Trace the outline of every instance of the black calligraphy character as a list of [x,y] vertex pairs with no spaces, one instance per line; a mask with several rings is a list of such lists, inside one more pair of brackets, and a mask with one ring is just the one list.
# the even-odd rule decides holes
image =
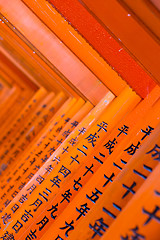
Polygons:
[[48,158],[47,154],[42,158],[41,159],[42,163],[45,163],[46,162]]
[[11,200],[7,199],[4,203],[5,207],[7,207],[11,202]]
[[102,121],[99,125],[98,123],[97,125],[99,128],[97,132],[100,132],[102,130],[106,132],[107,132],[107,128],[108,124],[106,122]]
[[114,138],[113,141],[109,140],[104,146],[105,148],[109,150],[109,154],[112,154],[113,150],[115,146],[115,144],[117,144],[116,138]]
[[85,216],[86,212],[87,214],[90,209],[91,208],[87,207],[87,203],[83,204],[82,204],[80,209],[79,210],[76,206],[76,210],[80,213],[76,220],[77,221],[80,217]]
[[50,173],[53,169],[52,165],[51,164],[49,165],[44,169],[46,169],[46,173]]
[[95,143],[99,137],[97,134],[98,133],[93,133],[95,134],[91,134],[86,138],[84,138],[88,140],[88,143],[91,143],[93,148],[95,145]]
[[92,175],[94,173],[92,169],[94,167],[93,163],[90,167],[85,166],[85,168],[88,170],[82,175],[84,176],[88,174],[86,173],[90,172]]
[[19,207],[16,203],[11,209],[14,214],[18,209]]
[[56,142],[57,140],[57,147],[60,143],[61,145],[63,141],[62,137],[59,141],[57,138]]
[[146,128],[146,130],[141,129],[141,133],[142,132],[146,134],[141,138],[141,140],[145,140],[143,139],[145,138],[151,134],[151,132],[155,129],[149,126]]
[[[46,188],[46,191],[43,191],[43,194],[42,193],[39,193],[40,196],[43,197],[43,199],[48,202],[48,199],[46,198],[46,195],[48,198],[49,194],[48,193],[51,193],[51,191],[48,188]],[[47,192],[46,192],[47,191]],[[44,195],[43,195],[44,194]]]
[[129,147],[124,150],[125,151],[130,155],[134,155],[137,150],[139,149],[140,143],[139,141],[137,145],[135,145],[131,144]]
[[76,136],[75,138],[71,138],[69,142],[70,145],[73,146],[75,145],[78,139]]
[[62,164],[62,167],[60,169],[58,173],[61,173],[64,177],[64,178],[68,176],[71,172],[71,171],[64,166]]
[[74,162],[78,163],[79,165],[79,161],[77,160],[78,156],[77,154],[75,157],[70,156],[72,157],[70,157],[72,160],[70,164],[70,165]]
[[30,180],[34,175],[35,174],[31,173],[25,178],[28,179]]
[[26,209],[25,212],[22,216],[21,219],[23,222],[27,222],[30,216],[31,217],[33,218],[33,215],[29,212],[31,212],[31,210],[27,211]]
[[[20,184],[19,189],[20,190],[25,186],[26,182],[21,182],[21,186]],[[22,194],[22,196],[23,196],[23,195]],[[26,196],[26,195],[25,194],[25,196]]]
[[49,221],[49,220],[46,216],[39,222],[35,224],[37,225],[41,225],[39,227],[39,231],[41,231]]
[[120,133],[116,136],[119,137],[122,133],[126,135],[127,135],[129,127],[125,125],[122,126],[124,127],[118,128],[119,132]]
[[58,174],[56,177],[52,177],[54,178],[49,180],[53,183],[52,186],[53,188],[54,185],[58,187],[59,188],[60,188],[60,184],[61,180],[58,176]]
[[104,178],[108,179],[107,180],[103,186],[104,188],[110,181],[112,183],[113,182],[113,178],[115,175],[113,172],[112,175],[109,177],[107,177],[104,173]]
[[152,149],[148,152],[145,154],[151,154],[152,158],[155,160],[160,161],[160,148],[156,143],[153,149]]
[[71,125],[72,127],[70,128],[77,127],[79,123],[80,122],[75,121],[71,123]]
[[79,133],[78,135],[84,134],[86,132],[86,128],[82,127],[79,131],[78,129]]
[[32,205],[36,207],[33,211],[36,212],[34,211],[38,211],[37,210],[41,205],[43,203],[38,197],[35,202],[29,206],[33,206]]
[[3,220],[3,224],[6,225],[6,222],[7,224],[10,218],[11,220],[11,214],[9,214],[5,213],[1,218]]
[[80,176],[78,180],[74,180],[73,190],[74,189],[76,191],[78,191],[81,186],[82,188],[82,184],[80,182],[81,178]]
[[71,125],[72,127],[71,128],[75,127],[80,123],[76,121],[72,122]]
[[[93,156],[93,158],[101,164],[103,164],[103,161],[99,158],[97,156]],[[99,152],[100,157],[106,158],[105,157],[105,155],[103,153]]]
[[50,156],[54,153],[55,149],[55,147],[53,147],[48,150]]
[[62,153],[63,155],[66,151],[68,153],[69,146],[65,147],[67,148],[63,148],[63,151]]
[[159,218],[156,214],[160,209],[160,207],[156,205],[153,211],[151,212],[148,211],[143,208],[142,210],[143,212],[144,213],[148,215],[148,218],[144,224],[145,225],[149,223],[152,219],[154,219],[159,222],[160,222],[160,216]]
[[66,138],[68,137],[70,133],[71,133],[69,129],[66,131],[64,131],[62,135]]
[[52,161],[55,162],[56,160],[57,165],[60,161],[60,157],[54,157]]
[[22,196],[19,200],[19,201],[21,204],[25,202],[23,201],[25,201],[29,198],[27,198],[27,194],[23,195]]
[[101,193],[98,189],[95,188],[95,192],[92,191],[92,195],[90,196],[89,197],[86,193],[86,197],[91,201],[94,203],[96,203],[96,202],[99,198],[98,194],[99,195],[102,195],[102,191]]
[[68,191],[65,191],[64,195],[63,193],[62,196],[63,198],[60,203],[62,203],[65,199],[69,204],[70,200],[71,195],[72,197],[72,192],[71,194],[70,189],[66,190]]
[[103,206],[103,211],[107,214],[114,219],[116,219],[116,216],[114,214],[104,207]]
[[13,233],[9,233],[7,230],[1,238],[0,236],[0,239],[5,240],[15,240]]
[[[35,165],[34,169],[36,172],[39,168],[40,170],[40,165]],[[42,160],[42,159],[41,158],[41,160]]]
[[16,224],[12,227],[15,232],[16,233],[20,232],[18,231],[24,226],[17,220]]
[[6,222],[7,224],[10,218],[11,220],[11,214],[9,214],[5,213],[1,218],[3,220],[3,224],[6,225]]
[[51,212],[51,216],[54,220],[57,216],[58,215],[53,215],[57,210],[58,212],[58,202],[57,204],[53,206],[53,204],[50,210],[49,208],[47,211]]
[[[81,152],[84,156],[87,156],[87,153],[85,152],[83,152],[85,151],[79,148],[76,149]],[[84,144],[83,147],[83,148],[87,150],[88,150],[88,146],[87,148]]]
[[72,230],[74,230],[74,225],[73,227],[74,222],[72,219],[71,223],[67,223],[65,220],[65,225],[67,226],[59,228],[63,230],[66,229],[68,230],[65,232],[65,236],[68,237],[68,233]]
[[40,185],[44,180],[44,178],[43,177],[39,175],[36,179],[36,180]]
[[96,220],[94,225],[89,224],[89,226],[94,232],[93,236],[92,234],[92,240],[96,235],[101,236],[102,236],[104,232],[105,232],[108,227],[109,226],[105,223],[104,222],[103,218],[99,218],[101,219]]
[[135,191],[132,189],[136,186],[136,182],[132,182],[134,183],[129,187],[124,184],[122,184],[123,187],[127,189],[127,190],[122,197],[123,200],[129,193],[135,194]]

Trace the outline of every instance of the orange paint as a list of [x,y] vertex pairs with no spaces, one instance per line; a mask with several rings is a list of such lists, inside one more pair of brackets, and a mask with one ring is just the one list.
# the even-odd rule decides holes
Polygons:
[[[81,5],[79,1],[69,0],[64,1],[62,0],[49,0],[52,6],[56,8],[71,24],[99,53],[122,77],[140,96],[144,98],[150,91],[155,86],[155,82],[149,76],[137,63],[123,48],[123,46],[114,39],[107,30],[105,30],[99,22]],[[141,53],[142,57],[139,54],[138,59],[142,65],[146,67],[154,76],[157,80],[160,79],[159,74],[158,58],[159,52],[159,46],[153,40],[150,36],[145,33],[142,27],[140,27],[132,17],[130,18],[127,17],[127,12],[121,7],[117,1],[109,1],[103,0],[99,1],[91,0],[84,0],[80,2],[88,4],[87,5],[100,19],[115,36],[121,40],[124,45],[128,48],[128,44],[132,45],[131,53],[134,55],[135,53],[134,49],[137,49],[136,54]],[[130,36],[133,32],[134,34],[131,40]],[[135,44],[135,38],[139,38],[138,39]],[[123,40],[127,38],[127,43]],[[145,46],[145,52],[143,46]],[[148,51],[149,48],[152,51]],[[150,61],[151,57],[153,59]],[[148,55],[146,58],[146,54]]]

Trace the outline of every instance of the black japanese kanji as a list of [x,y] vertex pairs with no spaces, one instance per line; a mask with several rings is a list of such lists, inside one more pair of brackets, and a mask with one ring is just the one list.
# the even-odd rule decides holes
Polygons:
[[77,221],[79,219],[83,216],[85,216],[86,212],[87,214],[90,209],[91,208],[87,207],[87,203],[84,204],[83,203],[79,209],[76,207],[76,210],[80,213],[76,220]]
[[152,148],[154,149],[152,149],[145,154],[151,154],[152,158],[155,160],[160,161],[160,148],[156,143],[155,146]]
[[160,217],[156,215],[159,211],[160,213],[160,207],[156,205],[153,211],[151,212],[150,212],[143,208],[142,210],[143,212],[144,213],[148,215],[148,219],[145,221],[144,225],[148,224],[152,219],[153,219],[160,223]]
[[70,189],[66,190],[68,191],[65,191],[64,195],[63,193],[62,196],[63,198],[60,203],[62,203],[65,199],[69,204],[70,200],[71,195],[72,197],[72,192],[71,194]]
[[78,180],[74,180],[73,190],[74,189],[76,191],[78,191],[81,186],[82,188],[82,184],[80,182],[81,178],[80,176]]
[[90,196],[89,197],[86,193],[86,197],[91,201],[94,203],[97,203],[95,202],[99,199],[99,195],[102,195],[102,191],[101,193],[98,189],[95,188],[95,192],[92,191],[92,195]]
[[109,154],[112,154],[113,150],[115,146],[115,144],[117,144],[116,138],[114,138],[113,141],[109,140],[104,146],[105,148],[109,150]]
[[123,187],[127,189],[127,190],[122,197],[123,200],[129,193],[135,194],[135,191],[132,189],[136,186],[136,182],[132,182],[134,183],[129,187],[124,184],[122,184]]
[[93,236],[92,234],[92,240],[96,235],[101,236],[102,236],[104,232],[105,232],[108,227],[108,225],[104,222],[103,218],[99,218],[101,219],[96,220],[94,225],[89,224],[89,226],[94,232]]
[[65,224],[66,226],[59,228],[63,230],[66,229],[67,229],[65,233],[65,236],[68,237],[68,233],[73,230],[74,230],[74,225],[73,227],[74,222],[72,219],[71,223],[67,223],[65,220]]

